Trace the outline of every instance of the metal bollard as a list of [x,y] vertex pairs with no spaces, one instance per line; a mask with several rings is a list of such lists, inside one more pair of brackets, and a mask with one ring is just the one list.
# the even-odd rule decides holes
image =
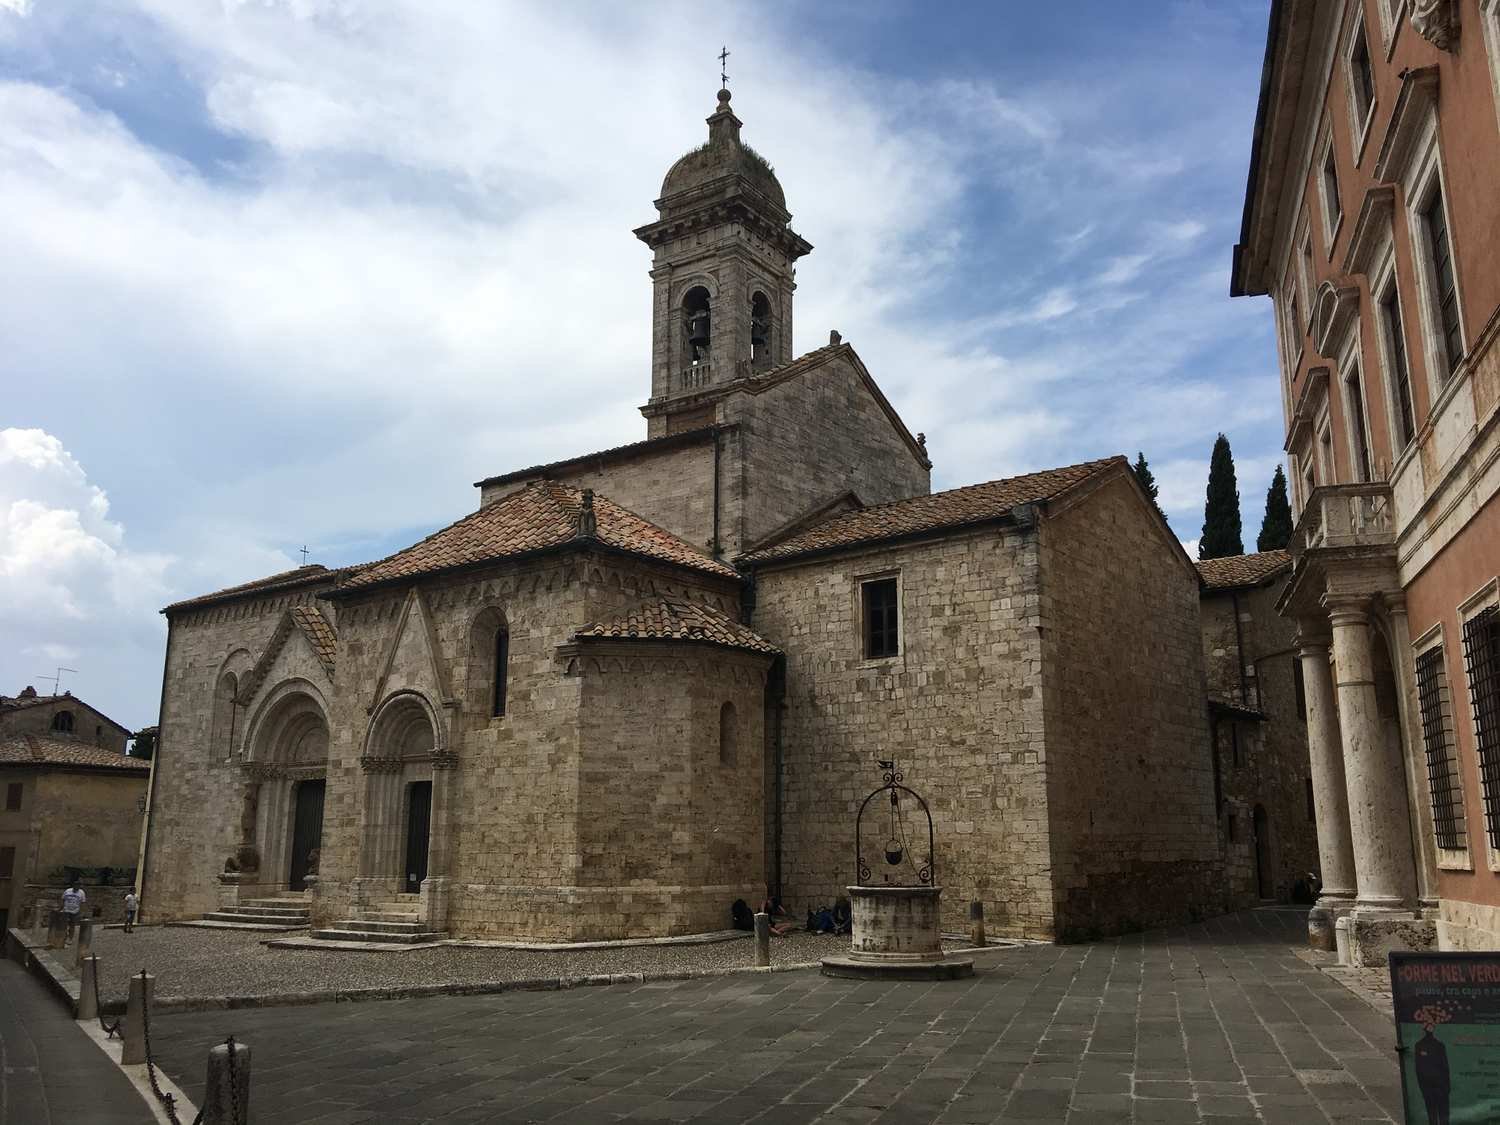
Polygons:
[[755,963],[756,967],[766,967],[770,965],[770,916],[765,913],[755,913],[754,919]]
[[984,947],[986,943],[984,916],[984,907],[982,901],[971,901],[969,906],[970,935],[972,947]]
[[80,920],[77,926],[77,936],[74,957],[74,968],[81,966],[85,958],[90,954],[93,934],[93,922],[91,918],[85,918]]
[[77,1020],[86,1020],[98,1018],[97,991],[98,957],[90,954],[81,961],[80,991],[76,1014]]
[[154,976],[138,974],[131,977],[123,1030],[123,1045],[121,1063],[127,1065],[144,1063],[147,1057],[144,1020],[154,997]]
[[47,949],[63,949],[66,945],[67,934],[65,913],[59,910],[55,910],[50,913],[47,936]]
[[250,1089],[251,1051],[248,1045],[231,1040],[227,1043],[216,1045],[209,1052],[201,1118],[202,1125],[244,1125],[247,1121]]

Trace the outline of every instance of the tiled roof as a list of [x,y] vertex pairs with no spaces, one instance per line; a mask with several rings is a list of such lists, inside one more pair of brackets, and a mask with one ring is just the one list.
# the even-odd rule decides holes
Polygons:
[[585,626],[577,632],[576,639],[675,640],[707,643],[770,655],[778,654],[779,649],[745,626],[709,607],[676,599],[662,599],[608,621]]
[[691,444],[712,436],[717,426],[707,426],[661,436],[512,471],[486,478],[474,483],[477,487],[545,474],[563,468],[599,460],[610,460],[629,457],[642,452]]
[[145,775],[150,772],[150,762],[138,759],[75,740],[32,734],[19,734],[0,740],[0,765],[47,765],[84,767],[94,769],[108,769]]
[[1198,561],[1196,565],[1207,589],[1225,589],[1247,587],[1257,585],[1291,567],[1291,557],[1285,549]]
[[321,582],[335,582],[358,571],[361,567],[353,566],[332,570],[320,564],[311,564],[174,603],[164,608],[163,613],[169,613],[244,596],[262,595],[300,586]]
[[337,637],[332,627],[318,608],[309,606],[295,606],[290,611],[293,621],[306,637],[331,679],[334,673],[337,650]]
[[940,492],[839,514],[776,543],[742,556],[740,562],[758,564],[867,543],[962,526],[1003,517],[1018,504],[1045,502],[1109,466],[1128,463],[1119,456]]
[[23,695],[15,697],[0,696],[0,711],[24,709],[43,704],[64,703],[83,708],[122,732],[130,734],[130,729],[105,715],[96,708],[68,692],[60,695]]
[[[416,544],[367,567],[340,586],[340,591],[352,591],[386,582],[520,556],[560,546],[578,538],[584,491],[552,481],[534,482],[440,530]],[[630,512],[606,498],[591,494],[596,527],[592,538],[608,547],[727,578],[738,578],[737,572],[663,529]]]

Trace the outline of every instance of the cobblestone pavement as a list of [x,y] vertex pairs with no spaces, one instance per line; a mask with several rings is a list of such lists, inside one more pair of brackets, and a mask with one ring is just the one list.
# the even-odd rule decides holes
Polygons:
[[[352,952],[274,949],[264,946],[265,934],[183,927],[140,927],[128,935],[119,929],[96,930],[92,947],[101,962],[100,996],[106,1001],[124,1001],[130,977],[144,968],[155,976],[158,998],[286,995],[334,989],[385,988],[446,983],[474,984],[534,978],[624,973],[657,973],[753,965],[753,942],[747,938],[707,944],[647,945],[568,952],[452,947],[396,952]],[[847,946],[847,939],[795,932],[774,941],[772,951],[775,964],[816,964],[819,958]]]
[[123,1073],[77,1026],[53,996],[21,967],[7,960],[0,960],[0,1122],[18,1125],[39,1125],[89,1123],[93,1125],[149,1125],[156,1119]]
[[155,1032],[165,1069],[194,1096],[208,1045],[231,1031],[253,1047],[253,1119],[260,1123],[619,1121],[964,1123],[1009,1122],[1126,1123],[1395,1121],[1401,1110],[1391,1022],[1295,953],[1306,934],[1301,912],[1266,909],[1186,927],[1082,946],[1032,946],[979,956],[979,972],[971,981],[887,984],[828,979],[812,971],[539,992],[163,1015]]

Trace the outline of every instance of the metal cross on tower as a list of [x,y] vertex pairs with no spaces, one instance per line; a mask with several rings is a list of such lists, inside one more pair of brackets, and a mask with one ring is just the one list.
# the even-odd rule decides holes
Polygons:
[[730,52],[729,53],[726,46],[721,46],[721,51],[718,57],[721,64],[721,88],[727,88],[727,74],[725,69]]
[[304,545],[298,549],[302,556],[302,564],[306,567],[309,550],[304,543]]

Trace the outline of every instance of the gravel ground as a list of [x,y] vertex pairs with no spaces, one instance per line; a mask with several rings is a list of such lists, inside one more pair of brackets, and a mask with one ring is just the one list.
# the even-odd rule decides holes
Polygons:
[[[528,951],[488,948],[443,947],[409,952],[355,952],[270,949],[262,944],[266,936],[232,931],[160,926],[138,928],[129,935],[118,929],[95,931],[93,949],[101,961],[100,992],[104,1003],[125,999],[128,977],[145,969],[156,977],[156,997],[274,996],[339,989],[382,988],[453,983],[481,984],[490,982],[621,973],[656,973],[749,966],[753,963],[753,942],[748,938],[701,945],[638,946],[586,951]],[[848,949],[848,939],[795,931],[772,942],[772,965],[816,964],[821,957]]]

